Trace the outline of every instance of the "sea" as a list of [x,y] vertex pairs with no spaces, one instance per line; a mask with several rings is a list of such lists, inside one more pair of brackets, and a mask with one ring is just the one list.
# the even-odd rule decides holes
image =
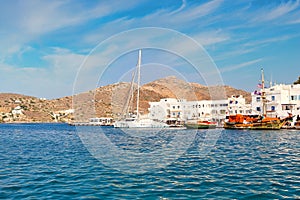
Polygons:
[[295,130],[263,131],[231,130],[218,129],[200,130],[183,130],[179,129],[161,130],[151,130],[139,129],[135,130],[119,129],[111,127],[77,127],[66,124],[0,124],[0,199],[166,199],[300,199],[300,131]]

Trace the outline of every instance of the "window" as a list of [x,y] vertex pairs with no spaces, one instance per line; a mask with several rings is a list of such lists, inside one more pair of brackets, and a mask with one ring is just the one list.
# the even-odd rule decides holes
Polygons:
[[293,100],[297,100],[297,95],[292,95],[290,99]]
[[261,98],[260,97],[256,97],[256,101],[259,102],[260,102]]
[[271,106],[271,111],[275,111],[275,106]]
[[256,107],[256,111],[261,111],[261,108],[260,107]]
[[292,95],[291,98],[291,100],[295,100],[295,96]]
[[275,96],[271,96],[271,100],[274,101],[275,101]]

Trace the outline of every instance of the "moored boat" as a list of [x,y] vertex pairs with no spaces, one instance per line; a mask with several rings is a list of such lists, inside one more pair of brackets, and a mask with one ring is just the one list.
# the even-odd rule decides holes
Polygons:
[[132,118],[128,118],[126,119],[120,120],[115,122],[114,125],[115,128],[164,128],[169,127],[168,125],[162,122],[151,120],[153,119],[142,119]]
[[291,117],[288,117],[284,119],[280,119],[276,117],[269,117],[267,116],[266,105],[267,100],[266,100],[264,77],[263,69],[261,69],[261,83],[260,85],[262,89],[261,88],[262,109],[262,114],[256,115],[255,116],[251,115],[245,115],[239,114],[227,116],[227,118],[224,123],[224,128],[227,129],[241,129],[260,130],[277,130],[281,129],[284,124],[285,126],[286,120]]
[[295,129],[300,130],[300,121],[296,121],[298,122],[294,122],[296,123],[294,125]]
[[253,116],[237,114],[238,115],[233,115],[229,116],[226,120],[224,124],[224,128],[227,129],[241,129],[260,130],[278,130],[282,128],[282,127],[285,123],[285,119],[281,120],[278,118],[264,117],[260,115]]
[[185,123],[185,126],[190,129],[209,129],[216,128],[217,124],[216,122],[206,121],[199,120],[197,121],[189,121]]
[[96,117],[94,118],[89,118],[91,119],[87,122],[74,122],[69,124],[69,125],[78,126],[113,126],[113,118],[105,117],[99,117],[101,118]]
[[128,95],[127,103],[129,103],[131,97],[132,99],[134,91],[133,89],[133,85],[135,80],[135,77],[137,77],[137,86],[136,109],[136,113],[134,116],[128,117],[129,115],[128,109],[128,105],[125,106],[126,113],[124,113],[124,117],[120,119],[115,121],[114,126],[116,128],[165,128],[170,126],[161,121],[157,121],[150,119],[146,117],[142,118],[142,115],[141,117],[139,112],[140,90],[140,74],[141,58],[142,54],[141,50],[139,50],[138,57],[138,62],[137,64],[135,73],[133,74],[133,78],[131,84],[131,89]]

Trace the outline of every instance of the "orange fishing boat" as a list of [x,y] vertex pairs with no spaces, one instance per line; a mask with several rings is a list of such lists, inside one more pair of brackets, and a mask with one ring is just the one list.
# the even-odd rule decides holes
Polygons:
[[243,115],[239,114],[227,116],[225,121],[224,124],[224,128],[227,129],[241,129],[260,130],[276,130],[281,129],[284,124],[286,123],[287,119],[287,118],[281,120],[280,118],[267,117],[266,110],[266,97],[264,83],[264,76],[263,69],[261,69],[262,77],[261,83],[262,89],[261,95],[262,101],[262,115]]
[[296,122],[295,121],[294,127],[298,130],[300,130],[300,120]]
[[232,115],[227,117],[227,119],[224,124],[224,128],[227,129],[242,129],[261,130],[279,130],[285,123],[285,119],[281,120],[278,118],[265,117],[260,115],[250,116],[252,115],[244,115],[238,114],[236,115]]

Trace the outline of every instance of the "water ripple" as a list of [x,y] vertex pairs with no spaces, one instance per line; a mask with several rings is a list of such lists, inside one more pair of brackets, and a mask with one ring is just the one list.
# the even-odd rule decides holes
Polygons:
[[[5,125],[1,124],[0,129],[0,199],[300,199],[300,145],[299,141],[300,137],[299,131],[232,131],[224,130],[208,154],[202,155],[203,143],[208,132],[204,131],[199,131],[188,149],[182,155],[165,167],[146,172],[142,174],[133,174],[115,170],[93,158],[81,141],[73,127],[62,124],[47,124]],[[139,138],[127,138],[118,131],[108,128],[106,131],[110,139],[126,151],[131,151],[147,153],[165,145],[172,139],[173,135],[152,135],[148,138],[144,136]]]

